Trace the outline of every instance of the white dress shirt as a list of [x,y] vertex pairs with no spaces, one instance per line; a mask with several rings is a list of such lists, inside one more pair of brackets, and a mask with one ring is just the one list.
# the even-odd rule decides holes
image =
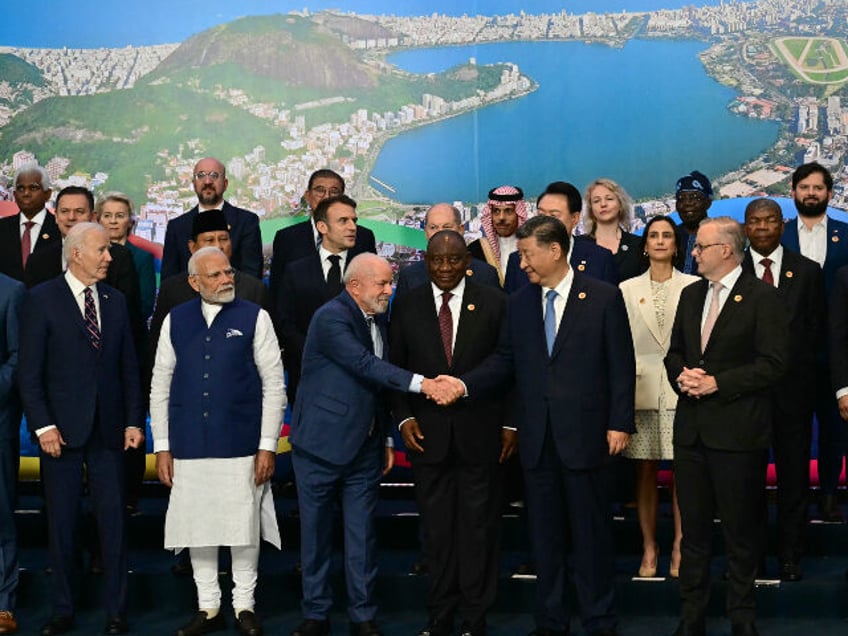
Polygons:
[[822,267],[826,259],[827,249],[827,214],[821,220],[809,229],[800,217],[797,220],[800,251],[802,255],[815,261]]
[[749,251],[753,262],[755,273],[758,279],[762,279],[765,268],[760,261],[766,257],[772,261],[770,269],[774,280],[774,286],[778,288],[782,263],[783,247],[779,243],[777,247],[771,254],[765,255],[761,255],[752,248]]
[[[719,293],[719,315],[733,287],[742,273],[741,264],[736,267],[718,281],[723,286]],[[713,286],[710,285],[707,292],[702,313],[701,326],[701,332],[703,332],[712,299],[713,291]]]

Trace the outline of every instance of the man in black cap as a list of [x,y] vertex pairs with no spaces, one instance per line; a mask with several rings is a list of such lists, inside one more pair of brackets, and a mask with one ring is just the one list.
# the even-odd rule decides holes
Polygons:
[[[175,306],[197,297],[198,293],[192,288],[187,275],[172,277],[162,281],[150,325],[149,369],[146,375],[147,385],[149,389],[150,372],[155,355],[163,320]],[[232,255],[231,239],[225,214],[220,210],[211,210],[195,216],[190,237],[187,242],[189,253],[194,254],[199,248],[211,246],[220,248],[229,259]],[[253,302],[272,314],[268,290],[262,281],[247,273],[236,271],[235,276],[236,297]]]
[[697,274],[697,265],[692,256],[694,246],[699,225],[707,217],[707,213],[712,203],[713,189],[708,177],[696,170],[678,179],[675,189],[676,197],[676,207],[681,223],[678,227],[677,243],[679,247],[675,264],[676,268],[688,274]]

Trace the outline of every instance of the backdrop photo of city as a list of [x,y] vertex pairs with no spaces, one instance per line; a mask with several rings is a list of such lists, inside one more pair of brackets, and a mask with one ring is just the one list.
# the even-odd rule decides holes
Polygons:
[[[618,180],[637,200],[636,230],[650,215],[673,212],[672,188],[677,177],[696,168],[713,178],[719,213],[741,214],[740,197],[788,194],[790,172],[801,162],[817,160],[833,172],[836,182],[832,207],[848,210],[848,171],[844,165],[848,130],[848,45],[844,37],[848,6],[839,0],[767,0],[706,2],[691,6],[670,0],[646,10],[621,9],[629,3],[597,2],[590,11],[552,10],[547,2],[528,2],[508,13],[484,15],[487,3],[459,3],[459,10],[402,15],[357,3],[358,11],[306,7],[287,13],[233,17],[174,42],[101,48],[0,46],[0,198],[11,200],[10,179],[17,167],[34,159],[46,167],[56,188],[71,184],[127,192],[137,204],[139,236],[161,243],[167,221],[193,206],[192,167],[199,158],[211,154],[225,162],[230,182],[227,199],[260,215],[264,242],[269,245],[276,230],[303,217],[301,196],[311,171],[329,166],[345,177],[363,223],[375,231],[385,255],[402,261],[422,246],[421,219],[428,204],[443,200],[454,201],[463,213],[469,238],[479,234],[478,210],[489,189],[505,183],[521,186],[530,198],[552,180],[570,180],[580,188],[600,175]],[[156,19],[137,23],[149,42],[155,40]]]

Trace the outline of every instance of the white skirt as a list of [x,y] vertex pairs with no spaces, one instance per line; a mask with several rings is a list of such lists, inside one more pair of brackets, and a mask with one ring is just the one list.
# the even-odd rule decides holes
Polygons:
[[260,536],[280,549],[281,543],[270,482],[257,487],[254,481],[254,455],[236,458],[208,458],[188,460],[174,459],[173,483],[165,523],[165,548],[179,550],[189,547],[238,546],[259,545]]

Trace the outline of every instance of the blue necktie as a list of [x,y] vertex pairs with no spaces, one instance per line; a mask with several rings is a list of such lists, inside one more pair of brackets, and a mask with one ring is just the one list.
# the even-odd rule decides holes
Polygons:
[[554,304],[555,300],[558,295],[556,291],[552,289],[546,293],[546,305],[544,323],[547,346],[548,353],[551,354],[556,336],[558,324],[557,326],[556,314]]

